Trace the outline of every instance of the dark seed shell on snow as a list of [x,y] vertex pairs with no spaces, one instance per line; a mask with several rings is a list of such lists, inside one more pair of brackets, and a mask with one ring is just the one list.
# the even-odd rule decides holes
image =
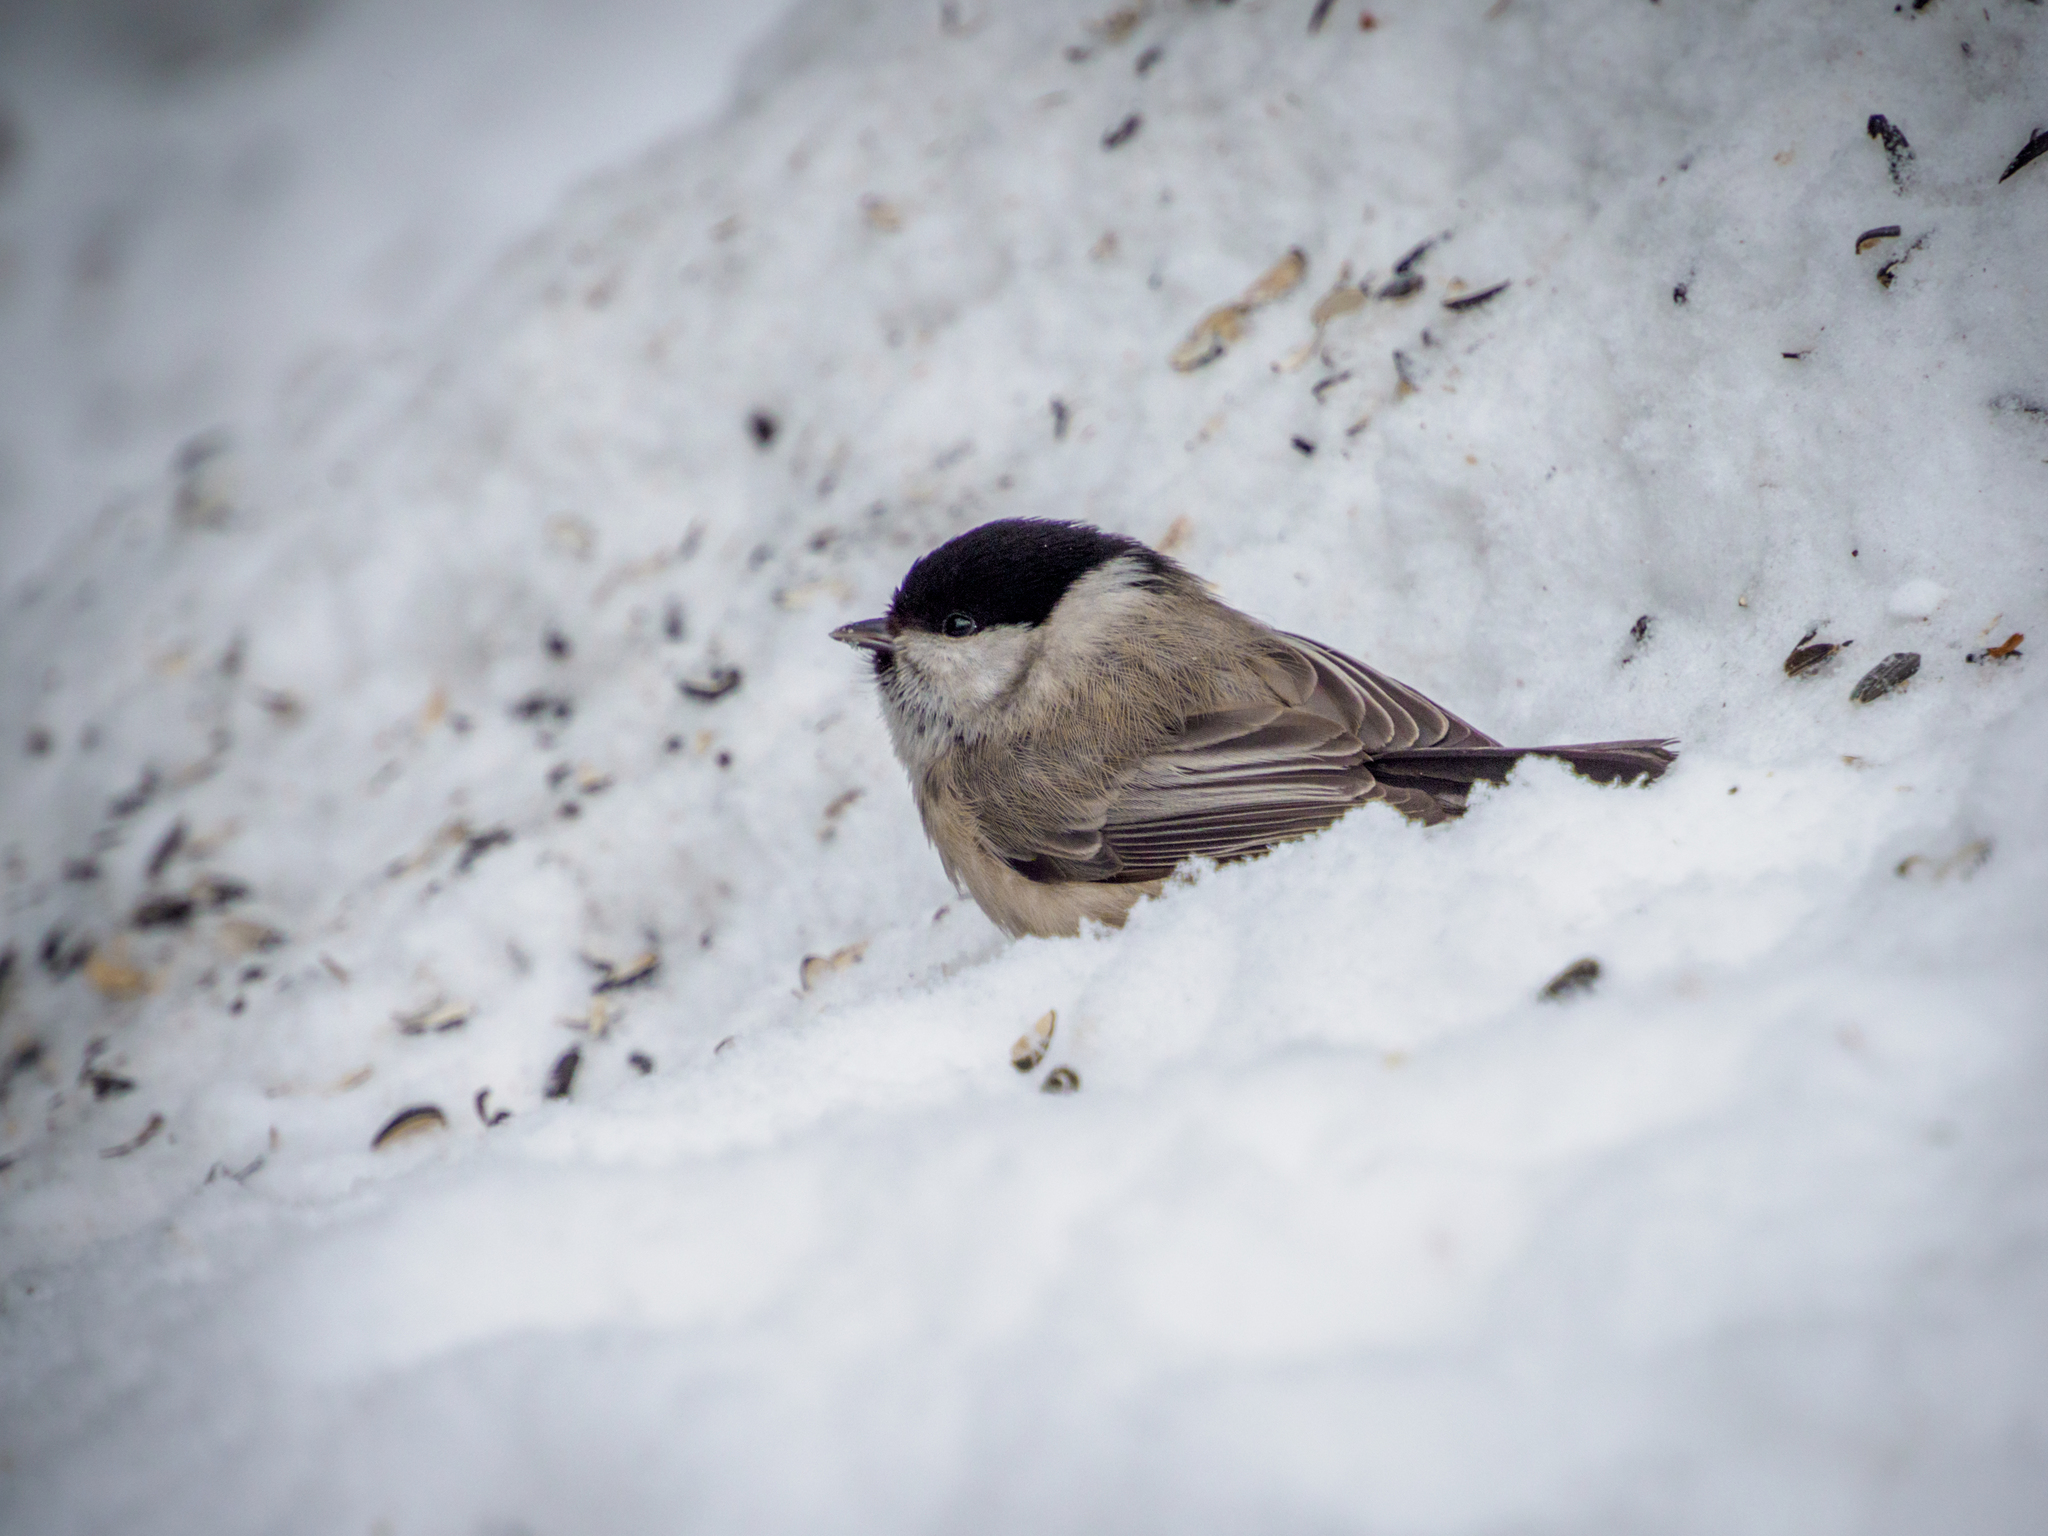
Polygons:
[[1922,664],[1919,653],[1894,653],[1876,665],[1857,682],[1850,696],[1852,701],[1858,703],[1871,702],[1895,690],[1916,674]]
[[422,1104],[403,1109],[393,1116],[373,1138],[372,1149],[379,1150],[402,1141],[431,1132],[446,1129],[448,1122],[442,1110],[434,1104]]
[[1601,975],[1601,966],[1596,958],[1586,957],[1576,961],[1552,978],[1543,988],[1540,995],[1543,1000],[1558,1001],[1590,991]]

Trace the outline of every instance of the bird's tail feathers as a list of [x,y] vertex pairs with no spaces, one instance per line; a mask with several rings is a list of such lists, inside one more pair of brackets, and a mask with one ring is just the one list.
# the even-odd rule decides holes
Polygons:
[[1371,760],[1374,777],[1390,787],[1424,789],[1441,796],[1454,795],[1462,802],[1462,791],[1477,781],[1504,782],[1514,765],[1524,757],[1546,757],[1563,761],[1576,772],[1601,783],[1649,782],[1659,778],[1676,758],[1673,741],[1662,739],[1521,748],[1491,747],[1421,748],[1390,752]]

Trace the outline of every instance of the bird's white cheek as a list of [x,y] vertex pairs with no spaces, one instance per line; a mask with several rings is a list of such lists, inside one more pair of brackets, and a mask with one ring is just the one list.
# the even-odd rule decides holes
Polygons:
[[1031,631],[1023,626],[1001,626],[962,639],[918,636],[899,653],[899,659],[962,725],[973,725],[975,718],[1014,690],[1030,660]]

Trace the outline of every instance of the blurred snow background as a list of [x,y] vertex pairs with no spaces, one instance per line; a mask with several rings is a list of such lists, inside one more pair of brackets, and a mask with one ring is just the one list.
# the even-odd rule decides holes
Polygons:
[[[0,1525],[10,1530],[570,1531],[663,1528],[1511,1531],[2035,1531],[2048,1507],[2048,945],[2048,727],[2030,643],[2048,583],[2048,158],[1998,179],[2048,115],[2039,5],[1470,3],[807,4],[785,19],[639,5],[101,4],[0,20],[0,513],[5,561],[0,767],[8,968],[0,1009]],[[876,610],[915,553],[992,515],[1076,515],[1168,545],[1242,607],[1365,656],[1510,741],[1674,733],[1686,757],[1654,791],[1606,791],[1534,764],[1454,826],[1423,831],[1374,810],[1259,863],[1196,876],[1111,936],[1008,944],[942,882],[857,664],[825,631]],[[1167,367],[1189,328],[1298,246],[1309,274],[1205,369]],[[1893,652],[1921,657],[1904,688],[1855,704],[1856,679]],[[1047,1063],[1020,1077],[1008,1046],[1048,1008],[1059,1018]],[[1581,955],[1602,965],[1589,993],[1538,998]],[[1850,646],[1797,678],[1783,662],[1809,636]]]

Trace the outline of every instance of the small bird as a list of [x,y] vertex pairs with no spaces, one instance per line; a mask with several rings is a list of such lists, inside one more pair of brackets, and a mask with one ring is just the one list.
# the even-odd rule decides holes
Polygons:
[[1554,757],[1598,782],[1653,780],[1675,759],[1666,739],[1509,749],[1403,684],[1316,641],[1279,631],[1216,600],[1194,574],[1141,542],[1074,522],[1006,518],[971,529],[915,561],[883,617],[840,626],[832,637],[870,653],[893,748],[908,773],[923,824],[949,875],[1010,935],[1075,935],[1086,919],[1119,926],[1141,895],[1157,894],[1174,868],[1190,858],[1237,861],[1324,828],[1356,806],[1376,799],[1425,824],[1461,815],[1474,781],[1500,782],[1523,755]]

